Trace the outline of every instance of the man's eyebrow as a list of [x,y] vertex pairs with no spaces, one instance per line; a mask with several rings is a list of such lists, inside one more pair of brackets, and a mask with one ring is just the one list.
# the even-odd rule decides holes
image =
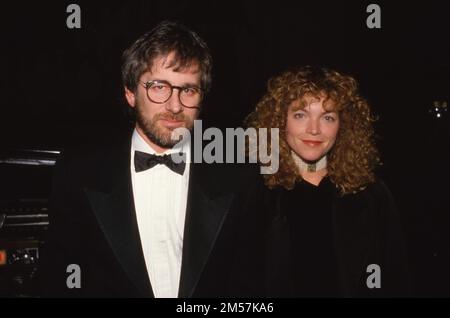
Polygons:
[[160,79],[154,78],[156,79],[152,79],[145,81],[147,82],[151,81],[162,82],[168,83],[172,85],[172,86],[189,87],[199,87],[200,89],[200,83],[196,83],[188,82],[184,83],[181,85],[175,85],[169,81],[168,80]]
[[200,87],[201,84],[199,83],[194,83],[186,82],[188,83],[183,83],[185,84],[179,86],[183,87]]

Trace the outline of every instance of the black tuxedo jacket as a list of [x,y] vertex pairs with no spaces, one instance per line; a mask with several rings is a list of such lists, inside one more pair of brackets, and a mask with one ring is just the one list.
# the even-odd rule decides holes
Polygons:
[[[60,158],[55,169],[48,236],[44,248],[37,280],[39,288],[38,295],[62,297],[153,297],[152,290],[144,260],[135,212],[131,181],[130,164],[131,134],[122,141],[109,145],[90,147],[67,152]],[[247,198],[252,186],[248,173],[253,174],[255,170],[229,165],[191,164],[179,291],[179,297],[206,297],[251,296],[260,290],[260,278],[252,269],[238,262],[239,256],[246,253],[242,250],[249,248],[251,231],[244,228],[252,223],[249,213],[256,211]],[[81,271],[81,288],[68,288],[67,281],[72,272],[66,272],[69,264],[77,264]]]

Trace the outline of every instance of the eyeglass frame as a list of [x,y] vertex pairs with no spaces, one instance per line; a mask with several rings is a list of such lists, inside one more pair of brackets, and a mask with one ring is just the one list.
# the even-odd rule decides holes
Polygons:
[[[200,109],[200,105],[202,100],[203,100],[204,90],[203,88],[196,86],[183,86],[185,87],[173,85],[169,82],[164,80],[149,80],[151,81],[144,82],[140,81],[139,83],[146,89],[146,94],[148,99],[152,102],[157,104],[161,104],[165,103],[172,97],[174,89],[178,89],[178,99],[181,105],[186,108],[193,109]],[[157,102],[151,99],[148,92],[151,85],[155,84],[156,83],[168,84],[171,89],[171,93],[165,101],[161,102]],[[181,100],[181,96],[180,95],[182,90],[188,88],[193,88],[198,89],[201,94],[201,98],[198,106],[185,106]]]

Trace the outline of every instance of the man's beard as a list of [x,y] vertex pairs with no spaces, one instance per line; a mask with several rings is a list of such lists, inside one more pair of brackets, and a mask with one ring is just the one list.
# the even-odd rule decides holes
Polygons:
[[180,121],[184,121],[184,126],[180,126],[192,131],[193,125],[193,120],[182,113],[176,114],[169,112],[160,113],[156,114],[153,118],[149,119],[145,118],[145,116],[141,108],[137,104],[136,111],[136,121],[138,125],[142,131],[149,140],[155,144],[160,147],[169,149],[176,145],[183,137],[172,139],[172,129],[165,128],[158,125],[158,120],[163,119]]

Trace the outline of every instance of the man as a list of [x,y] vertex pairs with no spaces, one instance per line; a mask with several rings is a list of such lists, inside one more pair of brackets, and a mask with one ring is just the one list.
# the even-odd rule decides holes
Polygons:
[[56,166],[49,233],[38,278],[43,296],[122,297],[208,297],[252,295],[252,291],[241,291],[249,286],[241,277],[246,277],[245,265],[237,265],[238,251],[242,251],[240,240],[245,241],[244,202],[242,189],[245,184],[225,165],[219,167],[175,162],[170,154],[183,154],[188,160],[194,151],[190,140],[172,139],[172,133],[177,128],[192,129],[194,120],[198,118],[203,98],[210,86],[212,60],[206,44],[197,34],[180,24],[165,21],[137,40],[123,55],[122,76],[126,99],[135,117],[135,129],[121,142],[99,143],[91,147],[64,154]]

